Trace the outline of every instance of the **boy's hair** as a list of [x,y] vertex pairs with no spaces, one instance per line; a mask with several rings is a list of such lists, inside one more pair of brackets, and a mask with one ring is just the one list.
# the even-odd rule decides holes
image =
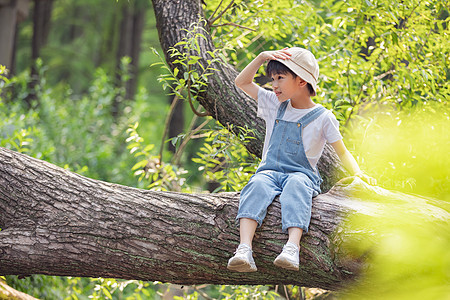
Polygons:
[[[295,79],[298,75],[296,74],[290,69],[285,65],[275,60],[270,60],[268,64],[267,63],[266,72],[267,76],[270,77],[274,75],[275,74],[291,74]],[[310,94],[310,95],[314,95],[314,90],[311,84],[307,82],[307,87]]]

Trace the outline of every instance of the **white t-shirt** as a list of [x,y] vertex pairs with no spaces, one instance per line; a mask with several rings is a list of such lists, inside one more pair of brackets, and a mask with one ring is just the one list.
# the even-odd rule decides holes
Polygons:
[[[314,168],[322,154],[325,143],[333,143],[343,138],[339,131],[339,123],[334,115],[331,111],[327,110],[304,128],[302,134],[303,144],[306,155],[312,167]],[[258,105],[257,116],[265,120],[266,124],[266,132],[262,157],[263,161],[267,155],[267,151],[274,124],[280,104],[276,96],[273,92],[260,87],[258,94]],[[292,122],[297,122],[301,117],[321,105],[317,104],[313,108],[306,109],[297,109],[293,107],[289,101],[284,115],[282,120]]]

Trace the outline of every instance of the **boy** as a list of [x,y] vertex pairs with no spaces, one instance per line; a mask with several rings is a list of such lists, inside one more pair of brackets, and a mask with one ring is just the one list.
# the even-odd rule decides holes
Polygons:
[[[253,272],[257,270],[252,254],[252,241],[256,228],[261,225],[268,207],[276,196],[280,195],[282,219],[282,230],[288,233],[289,238],[280,255],[274,260],[274,264],[285,269],[299,270],[299,244],[303,231],[307,232],[311,215],[312,198],[319,194],[322,180],[315,166],[321,155],[326,142],[331,144],[347,170],[371,184],[375,184],[375,180],[363,174],[354,158],[345,147],[339,129],[339,124],[334,115],[322,106],[314,103],[310,98],[316,95],[319,67],[314,55],[308,50],[296,47],[273,51],[263,51],[236,77],[235,82],[238,87],[258,102],[258,116],[266,120],[266,134],[261,162],[256,172],[241,192],[238,214],[236,220],[240,226],[240,244],[234,255],[228,262],[228,269],[240,272]],[[268,91],[255,84],[253,80],[259,68],[265,61],[269,61],[267,68],[267,75],[272,77],[273,92]]]

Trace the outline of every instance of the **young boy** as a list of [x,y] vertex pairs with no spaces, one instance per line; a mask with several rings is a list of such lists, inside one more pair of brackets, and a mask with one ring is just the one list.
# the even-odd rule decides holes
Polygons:
[[[266,133],[261,164],[241,193],[238,214],[236,218],[240,226],[240,244],[232,258],[228,262],[228,269],[240,272],[253,272],[257,270],[252,254],[252,242],[256,228],[261,225],[268,207],[276,196],[280,195],[282,219],[282,230],[288,233],[289,238],[280,255],[274,260],[274,264],[285,269],[299,270],[299,244],[303,231],[307,232],[311,216],[312,198],[319,194],[322,180],[315,167],[321,155],[326,141],[332,145],[344,165],[352,174],[360,177],[369,183],[375,184],[375,180],[363,174],[354,158],[345,147],[339,129],[339,124],[334,115],[322,106],[313,102],[310,98],[316,94],[319,66],[314,56],[310,51],[296,47],[273,51],[263,51],[236,77],[235,82],[238,87],[258,102],[258,116],[266,121]],[[269,61],[266,74],[272,78],[273,92],[267,91],[253,82],[254,77],[259,68],[265,61]]]

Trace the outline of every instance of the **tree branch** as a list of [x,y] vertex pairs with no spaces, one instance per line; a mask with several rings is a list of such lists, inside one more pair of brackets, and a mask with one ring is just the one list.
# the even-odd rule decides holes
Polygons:
[[248,27],[237,24],[232,22],[227,22],[229,23],[215,24],[210,25],[210,27],[215,27],[228,26],[232,26],[241,28],[250,30],[251,31],[256,31],[255,29]]
[[[61,276],[104,277],[168,282],[188,285],[204,283],[217,284],[291,284],[335,290],[356,276],[363,265],[361,257],[347,252],[343,244],[346,239],[367,237],[363,234],[371,231],[370,227],[357,232],[345,226],[343,221],[348,214],[356,214],[376,218],[383,215],[385,210],[401,207],[404,211],[449,222],[449,213],[428,203],[426,199],[390,192],[377,187],[368,186],[358,179],[352,178],[337,185],[327,193],[314,198],[310,231],[302,238],[301,251],[301,267],[299,272],[286,271],[273,265],[273,260],[280,251],[287,238],[280,227],[280,205],[278,199],[271,205],[262,227],[257,230],[254,246],[255,257],[258,273],[244,274],[231,272],[226,269],[227,261],[240,241],[234,218],[237,212],[239,193],[201,194],[191,194],[147,191],[90,179],[50,164],[0,147],[0,267],[0,275],[20,275],[41,274]],[[369,199],[380,199],[380,195],[391,200],[389,204],[380,204]],[[350,192],[364,191],[365,202]]]
[[233,4],[234,4],[235,0],[232,0],[228,5],[223,11],[221,11],[217,17],[213,18],[212,18],[213,16],[212,15],[210,19],[208,19],[208,25],[211,26],[216,20],[220,19],[227,10],[230,9]]

